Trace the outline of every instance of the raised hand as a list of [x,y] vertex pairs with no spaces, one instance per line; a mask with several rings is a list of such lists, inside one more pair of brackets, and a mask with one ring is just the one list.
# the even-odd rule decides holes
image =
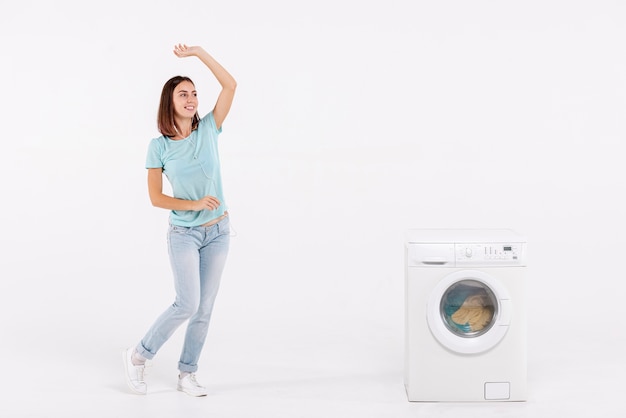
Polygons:
[[199,53],[203,50],[201,47],[197,46],[188,46],[184,44],[179,44],[174,46],[174,50],[173,51],[176,56],[180,58],[192,56],[198,56]]

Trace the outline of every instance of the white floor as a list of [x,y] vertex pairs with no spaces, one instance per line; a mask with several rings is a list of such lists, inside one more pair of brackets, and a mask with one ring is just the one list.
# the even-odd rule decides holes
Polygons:
[[[80,322],[47,322],[46,331],[30,336],[27,329],[22,336],[29,344],[26,349],[19,350],[3,343],[4,388],[0,410],[1,417],[42,417],[49,416],[78,417],[357,417],[569,417],[578,416],[623,417],[626,410],[622,400],[626,387],[623,380],[626,370],[623,354],[624,341],[591,334],[591,339],[582,339],[580,333],[563,333],[569,338],[563,339],[549,332],[537,318],[531,318],[530,325],[538,330],[529,334],[529,401],[522,403],[411,403],[407,401],[402,382],[402,327],[346,316],[338,320],[302,323],[289,318],[274,318],[271,325],[261,326],[262,318],[234,323],[215,319],[197,378],[210,388],[210,396],[203,398],[193,398],[176,391],[175,366],[182,332],[177,332],[153,361],[148,374],[149,392],[147,396],[131,395],[125,384],[121,359],[122,342],[129,342],[137,330],[110,328],[102,317],[96,328]],[[40,318],[42,324],[50,318]]]
[[1,418],[61,416],[65,418],[158,417],[290,417],[394,417],[597,417],[625,417],[626,334],[621,316],[623,292],[611,266],[555,264],[549,257],[536,257],[528,272],[528,402],[519,403],[408,403],[403,385],[404,337],[404,284],[401,252],[389,248],[389,253],[379,252],[385,263],[377,270],[361,265],[360,270],[336,267],[327,275],[318,263],[306,269],[286,259],[283,266],[264,254],[254,263],[244,263],[239,241],[235,246],[220,291],[197,378],[210,389],[210,396],[196,399],[176,391],[176,367],[183,331],[181,327],[157,354],[148,372],[148,396],[132,395],[127,388],[123,377],[122,349],[137,342],[174,294],[167,268],[156,265],[161,277],[143,274],[144,265],[129,266],[85,260],[82,265],[59,264],[47,277],[42,266],[33,269],[26,254],[13,260],[20,280],[0,280],[0,319],[0,356],[3,372],[0,411]]

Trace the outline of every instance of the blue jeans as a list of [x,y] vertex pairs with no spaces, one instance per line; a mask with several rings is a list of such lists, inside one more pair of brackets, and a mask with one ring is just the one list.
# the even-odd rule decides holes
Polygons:
[[147,359],[152,359],[161,347],[171,336],[181,324],[188,320],[184,343],[178,367],[181,372],[197,372],[197,365],[208,331],[212,311],[229,249],[230,235],[229,219],[228,216],[210,227],[183,227],[170,225],[168,233],[168,250],[174,278],[176,294],[175,302],[161,314],[138,345],[137,352]]

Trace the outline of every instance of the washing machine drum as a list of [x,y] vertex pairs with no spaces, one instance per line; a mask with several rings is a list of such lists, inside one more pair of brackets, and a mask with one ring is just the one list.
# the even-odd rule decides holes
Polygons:
[[504,287],[495,279],[483,272],[479,271],[466,270],[456,272],[444,277],[438,284],[430,295],[427,314],[428,324],[433,335],[443,346],[455,352],[467,354],[479,353],[489,350],[500,342],[508,330],[510,319],[510,307],[511,301],[508,293]]

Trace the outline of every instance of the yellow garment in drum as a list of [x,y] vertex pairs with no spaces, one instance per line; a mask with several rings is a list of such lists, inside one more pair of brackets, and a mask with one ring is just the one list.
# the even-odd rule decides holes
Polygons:
[[466,298],[461,307],[450,317],[454,322],[460,324],[469,324],[472,331],[479,331],[486,327],[491,321],[493,314],[493,310],[486,295],[474,295]]

